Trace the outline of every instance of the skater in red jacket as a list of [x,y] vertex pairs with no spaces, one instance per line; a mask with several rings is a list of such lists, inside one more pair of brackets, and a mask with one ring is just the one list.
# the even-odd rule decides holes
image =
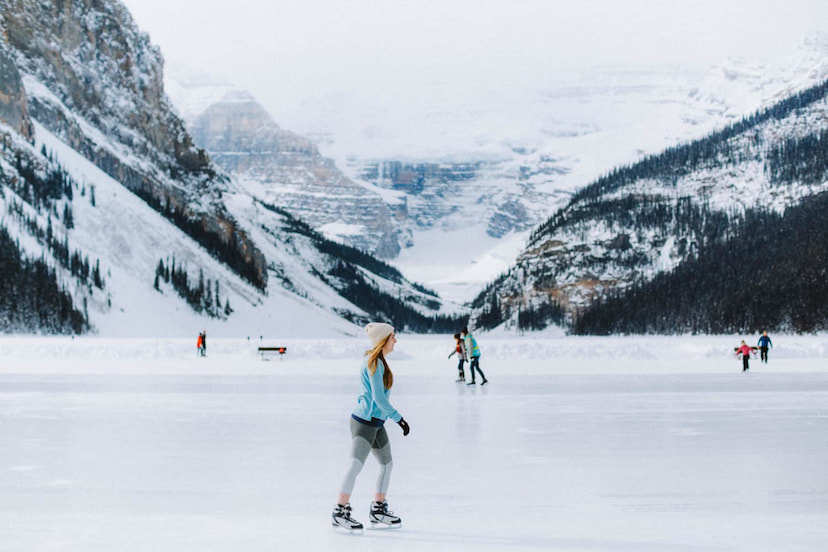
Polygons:
[[749,370],[749,360],[750,356],[753,351],[751,347],[747,346],[744,340],[742,340],[741,345],[736,351],[736,355],[738,358],[740,354],[743,361],[743,372]]
[[455,350],[448,356],[449,360],[454,354],[458,354],[458,377],[457,382],[465,382],[464,367],[464,363],[468,360],[464,340],[458,332],[454,337],[456,341]]

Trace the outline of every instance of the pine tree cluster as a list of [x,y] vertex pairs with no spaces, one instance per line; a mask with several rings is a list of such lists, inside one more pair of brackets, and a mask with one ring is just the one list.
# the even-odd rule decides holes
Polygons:
[[186,266],[176,265],[174,255],[171,260],[168,259],[166,265],[163,259],[159,259],[155,274],[154,288],[161,292],[160,281],[172,285],[173,289],[198,313],[202,313],[214,318],[227,318],[233,311],[227,298],[222,307],[221,303],[220,284],[217,279],[214,284],[209,278],[205,282],[203,270],[199,271],[198,281],[191,284]]
[[[305,222],[296,218],[284,209],[258,200],[257,204],[270,211],[278,214],[284,219],[285,223],[283,230],[310,238],[319,251],[333,257],[346,260],[386,279],[399,284],[405,279],[397,269],[369,254],[354,247],[336,242],[326,238]],[[438,297],[437,293],[423,286],[413,283],[413,287],[423,293],[434,297]]]
[[81,334],[89,329],[88,316],[74,307],[71,295],[59,282],[55,270],[49,266],[43,258],[31,259],[26,257],[17,243],[13,240],[5,227],[0,226],[0,333],[11,333]]
[[105,283],[100,270],[100,261],[96,259],[94,267],[90,265],[89,257],[79,249],[71,250],[67,234],[61,240],[54,232],[51,217],[47,218],[47,225],[45,229],[41,228],[36,219],[25,212],[22,205],[13,200],[8,205],[8,214],[22,224],[29,234],[52,252],[54,258],[62,267],[67,269],[82,285],[89,286],[93,285],[99,289],[103,290]]
[[828,330],[828,225],[828,192],[806,198],[799,206],[790,207],[783,215],[761,211],[749,211],[735,228],[733,237],[710,245],[671,272],[662,274],[648,282],[642,282],[625,292],[611,295],[597,302],[576,317],[571,330],[578,334],[714,333],[754,333],[762,330],[808,332]]
[[788,138],[769,150],[767,154],[765,170],[771,183],[778,185],[797,183],[801,183],[809,185],[820,184],[828,179],[828,129],[821,132],[800,137]]
[[382,291],[367,281],[364,277],[354,266],[338,260],[327,274],[339,280],[338,286],[328,282],[346,299],[364,311],[370,314],[368,318],[358,320],[354,315],[350,316],[351,321],[357,323],[366,323],[375,319],[386,320],[400,330],[424,333],[454,333],[466,323],[467,316],[425,316],[410,306],[407,298],[395,297]]
[[264,291],[267,281],[267,274],[260,274],[254,261],[245,257],[236,245],[227,241],[218,233],[207,228],[202,221],[187,214],[185,210],[172,205],[168,202],[163,202],[147,190],[138,190],[134,192],[151,207],[160,213],[207,250],[212,256],[232,269],[238,274],[259,289]]
[[[425,316],[412,307],[411,303],[421,301],[416,297],[396,297],[379,289],[367,280],[357,267],[395,283],[402,284],[405,280],[397,269],[356,248],[329,240],[313,229],[305,222],[294,217],[284,209],[259,201],[262,207],[281,216],[284,221],[283,231],[304,236],[310,239],[318,251],[327,255],[333,260],[331,269],[325,274],[314,272],[316,276],[335,289],[343,297],[370,315],[365,319],[351,312],[339,311],[340,315],[355,323],[365,323],[371,320],[381,319],[389,321],[401,330],[421,332],[456,332],[467,321],[467,316]],[[440,308],[436,293],[424,287],[411,284],[415,289],[436,299],[427,301],[424,306],[433,310]]]
[[[14,154],[13,173],[7,174],[0,169],[0,182],[12,195],[7,197],[7,213],[12,220],[16,220],[22,228],[49,251],[57,264],[65,269],[76,279],[78,287],[85,290],[82,294],[93,294],[93,286],[102,290],[105,285],[98,259],[92,266],[88,257],[80,249],[71,249],[67,233],[60,236],[55,232],[52,221],[61,219],[66,230],[74,228],[74,218],[71,206],[77,184],[54,159],[52,153],[41,147],[41,154],[46,161],[45,166],[18,151]],[[56,269],[50,266],[45,256],[35,260],[27,258],[17,243],[11,241],[7,229],[1,228],[6,240],[0,284],[5,290],[3,305],[5,322],[0,325],[0,331],[9,331],[57,333],[81,333],[89,330],[89,324],[85,296],[82,314],[74,305],[72,293],[59,281]],[[47,220],[46,227],[42,228],[32,210]]]

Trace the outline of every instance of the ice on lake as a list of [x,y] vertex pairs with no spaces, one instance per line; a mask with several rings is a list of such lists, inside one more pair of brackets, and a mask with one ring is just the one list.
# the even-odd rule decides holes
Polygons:
[[[768,365],[753,361],[747,374],[731,353],[740,337],[608,338],[481,338],[483,368],[491,385],[471,387],[456,383],[451,338],[401,335],[397,351],[388,359],[397,379],[391,400],[413,427],[408,438],[388,422],[395,465],[388,497],[391,509],[403,518],[403,529],[350,535],[329,528],[329,515],[349,458],[348,418],[358,390],[357,372],[363,345],[359,339],[288,339],[268,344],[289,346],[285,358],[263,362],[255,355],[256,341],[211,339],[206,359],[195,357],[195,340],[113,340],[90,338],[0,338],[0,543],[1,551],[213,551],[369,550],[756,551],[819,551],[828,549],[828,344],[825,336],[775,336]],[[370,456],[352,497],[355,516],[365,523],[377,469]]]

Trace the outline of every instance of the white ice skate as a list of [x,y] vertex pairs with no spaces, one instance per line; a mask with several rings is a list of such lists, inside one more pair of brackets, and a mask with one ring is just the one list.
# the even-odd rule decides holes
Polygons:
[[350,502],[343,505],[336,504],[332,514],[332,525],[336,528],[341,528],[350,531],[361,531],[364,526],[350,515],[352,510]]
[[377,528],[385,526],[391,528],[396,528],[401,527],[401,521],[400,517],[393,515],[393,512],[389,511],[387,501],[380,502],[372,501],[369,516],[370,521],[373,528]]

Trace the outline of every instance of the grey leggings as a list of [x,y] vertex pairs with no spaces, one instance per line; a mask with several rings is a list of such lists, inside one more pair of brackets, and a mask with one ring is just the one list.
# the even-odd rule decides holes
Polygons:
[[387,491],[393,465],[390,444],[385,428],[381,426],[377,427],[358,422],[351,417],[350,422],[350,429],[352,436],[351,463],[341,486],[341,494],[351,495],[358,473],[359,475],[370,450],[380,463],[380,470],[377,482],[376,493],[384,495]]

